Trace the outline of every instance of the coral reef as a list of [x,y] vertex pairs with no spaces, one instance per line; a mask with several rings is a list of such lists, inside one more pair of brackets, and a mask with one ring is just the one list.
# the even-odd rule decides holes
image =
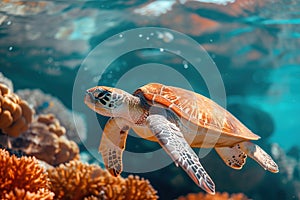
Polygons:
[[12,149],[16,150],[20,150],[26,153],[27,155],[34,156],[39,159],[46,162],[51,165],[55,166],[64,163],[68,162],[71,160],[79,158],[79,149],[76,143],[67,139],[64,135],[66,131],[64,127],[61,126],[58,120],[51,114],[46,115],[39,115],[30,125],[29,129],[16,138],[10,138]]
[[33,112],[27,103],[23,100],[19,98],[16,94],[12,93],[10,89],[5,85],[1,83],[0,84],[0,128],[2,132],[10,136],[16,137],[21,133],[28,129],[29,124],[32,122],[33,116]]
[[24,191],[26,190],[22,189],[15,188],[14,190],[9,192],[9,193],[5,195],[4,199],[7,200],[44,200],[52,200],[54,195],[54,194],[47,189],[42,188],[38,190],[38,191],[34,193],[35,192]]
[[248,200],[247,196],[246,196],[243,194],[242,193],[232,194],[231,195],[227,193],[226,192],[222,193],[217,192],[215,195],[206,194],[202,193],[198,193],[192,194],[194,193],[188,194],[188,195],[184,197],[182,196],[177,199],[179,200],[214,200]]
[[[79,158],[79,149],[76,143],[67,139],[66,134],[66,129],[62,126],[60,124],[59,120],[55,118],[53,114],[41,115],[37,115],[33,121],[33,116],[34,112],[24,100],[14,93],[5,85],[1,83],[2,82],[9,82],[8,79],[1,75],[0,83],[0,144],[7,149],[20,152],[24,152],[26,155],[33,156],[50,164],[55,166],[64,163],[68,162],[71,160]],[[66,110],[60,102],[57,102],[59,109]],[[40,113],[44,108],[39,107],[34,109]],[[63,116],[65,121],[70,120],[71,116]],[[63,111],[55,110],[59,114]]]
[[48,199],[52,199],[53,193],[48,190],[49,186],[47,175],[42,167],[40,167],[37,161],[34,157],[24,157],[18,158],[14,155],[10,156],[8,152],[0,148],[0,199]]
[[273,144],[271,148],[272,152],[272,154],[277,163],[281,171],[280,172],[280,179],[275,182],[274,180],[272,184],[273,184],[274,189],[276,185],[277,189],[277,191],[281,191],[280,198],[283,199],[291,199],[293,198],[300,199],[300,165],[299,154],[300,152],[298,147],[292,147],[288,153],[285,153],[283,149],[277,144]]
[[[19,150],[15,150],[10,148],[5,147],[1,144],[1,140],[0,142],[0,149],[5,149],[10,155],[14,155],[19,158],[23,157],[21,156],[25,156],[27,155],[23,152]],[[1,139],[1,136],[0,138]]]
[[158,199],[157,193],[148,181],[132,175],[125,179],[120,177],[117,178],[110,175],[110,173],[96,165],[85,164],[77,160],[73,160],[66,164],[62,164],[55,168],[51,166],[43,167],[42,166],[35,157],[24,157],[18,158],[14,155],[10,156],[8,151],[0,149],[0,199],[15,200],[21,199],[26,200],[50,200],[54,199],[59,200],[83,200],[115,199],[122,200],[153,200]]
[[[45,114],[54,113],[59,121],[66,129],[66,136],[77,143],[79,143],[86,138],[87,129],[86,128],[85,122],[82,116],[78,113],[74,113],[69,110],[62,104],[60,100],[50,95],[44,93],[40,90],[36,89],[36,90],[23,89],[25,90],[18,90],[17,94],[22,98],[26,100],[35,110],[36,114]],[[73,118],[73,117],[76,118],[76,126]]]
[[96,199],[115,199],[122,200],[139,199],[152,200],[158,198],[155,191],[147,180],[141,179],[136,176],[130,176],[126,179],[119,177],[117,178],[112,176],[106,171],[102,169],[96,165],[91,165],[85,164],[79,161],[72,161],[68,163],[48,170],[49,177],[51,182],[51,189],[55,194],[55,198],[63,200],[66,199],[78,200],[81,199],[91,200]]
[[19,1],[9,0],[3,0],[0,4],[1,9],[0,9],[2,12],[5,11],[10,14],[12,14],[24,16],[28,15],[37,14],[46,10],[51,3],[46,1],[34,2]]

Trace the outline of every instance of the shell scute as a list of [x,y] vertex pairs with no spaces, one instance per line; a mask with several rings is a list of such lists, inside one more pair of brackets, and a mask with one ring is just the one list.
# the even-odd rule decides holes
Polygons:
[[179,117],[191,122],[200,127],[206,129],[215,130],[215,131],[225,135],[243,138],[253,140],[259,139],[260,137],[253,133],[231,114],[223,108],[208,98],[194,92],[180,88],[168,86],[156,83],[150,83],[138,89],[134,94],[141,93],[149,104],[159,106],[166,107],[170,109],[179,116]]

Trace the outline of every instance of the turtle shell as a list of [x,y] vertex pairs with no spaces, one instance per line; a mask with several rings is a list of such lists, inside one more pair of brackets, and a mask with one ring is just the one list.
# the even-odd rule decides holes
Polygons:
[[253,133],[246,127],[237,119],[233,115],[213,101],[206,97],[188,90],[180,88],[170,86],[166,86],[162,84],[156,83],[151,83],[142,87],[135,91],[134,95],[139,96],[143,96],[149,105],[158,106],[168,108],[175,113],[180,119],[182,118],[194,124],[199,127],[221,133],[223,136],[236,137],[247,140],[256,140],[260,138],[259,136]]

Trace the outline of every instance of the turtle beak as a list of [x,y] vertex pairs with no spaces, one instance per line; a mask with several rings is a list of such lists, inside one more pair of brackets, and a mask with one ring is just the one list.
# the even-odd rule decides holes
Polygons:
[[96,100],[93,94],[91,94],[93,93],[89,91],[89,90],[87,90],[84,98],[84,102],[87,104],[91,104],[90,103],[94,104]]

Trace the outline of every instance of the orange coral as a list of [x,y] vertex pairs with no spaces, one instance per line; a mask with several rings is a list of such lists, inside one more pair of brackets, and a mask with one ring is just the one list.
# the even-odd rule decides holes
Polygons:
[[11,200],[21,200],[19,199],[26,200],[52,200],[54,196],[54,194],[47,189],[42,188],[40,189],[35,193],[27,191],[23,190],[25,189],[20,189],[16,188],[12,191],[9,192],[11,193],[6,194],[4,199]]
[[64,127],[60,126],[59,121],[51,114],[46,115],[39,115],[35,121],[31,123],[29,129],[17,138],[11,138],[11,142],[12,148],[16,150],[20,150],[24,152],[28,155],[37,157],[37,158],[46,162],[51,165],[55,166],[64,163],[68,162],[71,160],[79,158],[79,149],[76,143],[67,139],[64,135],[66,131]]
[[248,198],[243,194],[242,193],[232,194],[231,195],[227,193],[226,192],[222,193],[217,192],[215,195],[207,194],[203,193],[189,194],[188,195],[184,197],[182,196],[177,199],[180,200],[214,200],[248,200]]
[[52,199],[53,195],[48,189],[49,185],[47,175],[42,167],[40,167],[37,161],[34,157],[24,157],[18,158],[14,155],[10,156],[8,152],[0,148],[0,199],[24,199],[18,197],[37,197],[41,196],[48,197],[43,199]]
[[123,197],[124,195],[124,199],[146,199],[157,199],[156,192],[151,186],[149,181],[147,180],[141,179],[137,176],[130,175],[126,180],[125,178],[125,188],[127,188],[124,192]]
[[140,178],[136,176],[130,176],[126,179],[113,177],[106,171],[102,169],[96,165],[90,165],[82,163],[78,161],[71,161],[71,162],[52,169],[49,169],[48,172],[51,183],[51,189],[55,194],[56,199],[69,199],[76,200],[83,199],[87,200],[102,199],[116,199],[120,200],[141,199],[150,200],[157,199],[156,192],[152,187],[148,181]]
[[9,88],[5,85],[1,83],[0,84],[0,128],[2,132],[15,137],[19,135],[28,129],[28,125],[31,123],[33,116],[33,112],[25,101],[20,99],[17,95],[11,92]]

